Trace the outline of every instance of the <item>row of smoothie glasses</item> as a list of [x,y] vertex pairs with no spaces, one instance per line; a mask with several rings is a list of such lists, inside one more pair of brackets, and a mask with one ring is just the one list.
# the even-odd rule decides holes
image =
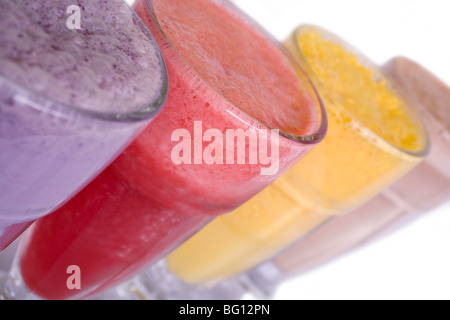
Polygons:
[[[394,67],[381,70],[353,48],[331,33],[314,26],[300,27],[282,46],[249,17],[227,1],[198,0],[190,1],[138,0],[131,11],[121,0],[93,4],[82,0],[82,28],[75,31],[65,25],[67,16],[60,14],[71,2],[62,0],[58,6],[42,0],[39,8],[24,0],[3,2],[5,36],[1,71],[8,70],[1,96],[1,147],[2,180],[1,217],[5,219],[3,236],[12,240],[35,219],[39,218],[22,238],[13,268],[2,286],[3,298],[78,299],[93,297],[139,274],[119,289],[146,298],[168,298],[215,290],[228,280],[241,287],[242,279],[258,279],[258,269],[241,276],[306,235],[311,236],[335,222],[356,214],[349,212],[367,201],[392,193],[387,187],[408,173],[416,171],[431,148],[427,133],[419,118],[443,120],[423,107],[426,103],[414,100],[409,89],[386,73]],[[73,266],[82,271],[80,280],[69,276]],[[416,201],[414,194],[397,192],[407,201]],[[71,176],[76,181],[65,190]],[[445,180],[442,171],[434,175]],[[113,105],[117,114],[110,114]]]
[[[399,91],[404,93],[410,103],[420,115],[429,129],[432,146],[430,154],[419,165],[374,196],[349,211],[337,211],[330,217],[317,217],[315,212],[303,217],[304,222],[295,226],[285,226],[286,230],[292,227],[298,227],[298,239],[288,243],[279,250],[270,250],[274,243],[283,238],[270,236],[263,239],[271,245],[259,245],[254,248],[238,249],[246,251],[247,255],[225,250],[225,257],[219,254],[207,256],[193,253],[197,250],[204,250],[219,243],[223,246],[231,238],[230,233],[220,232],[219,227],[237,230],[237,226],[227,226],[223,217],[216,220],[170,255],[134,278],[100,296],[103,299],[181,299],[185,300],[204,299],[235,300],[249,295],[262,299],[272,299],[282,283],[302,275],[348,252],[382,236],[398,230],[406,225],[448,202],[450,198],[450,121],[449,113],[450,102],[450,87],[419,64],[407,58],[399,57],[390,60],[381,68],[385,75],[389,77]],[[252,209],[251,201],[233,213],[237,221],[246,221],[245,212],[250,213]],[[269,209],[276,215],[289,215],[288,211],[284,212],[276,211],[284,206],[281,197],[278,206],[274,203]],[[273,225],[267,224],[259,230],[270,235],[273,231]],[[274,194],[277,183],[271,186]],[[253,208],[259,205],[255,202]]]
[[[429,129],[433,148],[427,158],[407,174],[394,177],[382,191],[361,195],[361,200],[354,203],[347,198],[355,192],[349,191],[340,197],[335,194],[315,203],[312,208],[300,209],[308,201],[294,193],[306,180],[304,175],[297,180],[285,181],[286,174],[264,191],[231,214],[218,218],[173,253],[132,280],[99,298],[154,299],[236,299],[251,291],[256,297],[271,298],[278,284],[323,262],[364,241],[403,218],[410,219],[438,207],[450,198],[450,158],[448,125],[449,87],[418,64],[406,58],[394,58],[379,69],[355,49],[331,33],[313,26],[304,26],[294,31],[284,43],[312,77],[322,96],[326,89],[335,101],[326,105],[330,121],[330,130],[324,142],[298,163],[318,162],[320,150],[331,139],[334,115],[333,103],[341,100],[340,108],[360,108],[372,116],[377,115],[377,108],[391,108],[397,104],[399,96],[417,112]],[[337,172],[322,174],[321,195],[334,176],[337,188],[350,185],[349,178],[355,179],[355,175],[368,175],[361,167],[356,172],[347,170],[345,180],[336,176]],[[371,121],[400,132],[395,123],[384,119],[367,120],[367,115],[358,114],[358,119],[365,125]],[[389,99],[393,92],[386,94],[385,81],[394,88],[397,101]],[[337,161],[333,162],[345,164],[341,168],[356,166],[354,159]],[[366,105],[368,96],[378,100],[372,110]],[[323,204],[329,202],[331,197],[335,202],[333,207],[327,214]],[[348,202],[339,208],[338,202]],[[405,136],[405,145],[411,137]],[[289,171],[295,176],[295,167]],[[374,167],[369,166],[365,169],[369,171]]]
[[[367,108],[367,94],[370,90],[372,98],[385,94],[385,89],[378,84],[388,81],[405,100],[421,117],[428,128],[432,148],[426,159],[400,178],[392,180],[390,184],[379,192],[363,198],[359,203],[334,209],[330,215],[319,209],[302,209],[301,205],[307,203],[305,199],[295,203],[298,196],[293,193],[299,190],[305,182],[304,174],[299,178],[300,169],[294,167],[264,191],[231,214],[218,218],[167,257],[138,276],[106,294],[103,298],[153,299],[238,299],[248,292],[260,298],[271,298],[279,284],[333,258],[367,240],[400,221],[409,221],[446,203],[450,197],[450,139],[449,126],[450,90],[448,86],[423,67],[407,58],[400,57],[392,59],[380,68],[365,65],[367,59],[346,43],[329,32],[314,26],[304,26],[295,30],[284,43],[313,76],[320,93],[327,85],[328,93],[345,101],[348,110],[353,103],[362,109]],[[373,173],[374,168],[365,160],[367,168],[360,167],[356,173],[350,174],[355,165],[355,157],[338,162],[342,155],[334,152],[333,163],[346,164],[337,167],[345,173],[330,170],[323,179],[320,194],[327,188],[335,187],[334,192],[341,193],[356,180]],[[317,164],[319,160],[319,152],[325,153],[325,146],[330,142],[335,130],[342,130],[343,125],[333,126],[335,104],[337,100],[326,102],[330,125],[328,134],[324,141],[299,162],[296,166],[310,159]],[[393,104],[383,97],[383,102],[378,105],[388,108]],[[373,74],[368,73],[369,68],[375,68],[378,77],[372,78]],[[341,197],[333,196],[332,200],[341,199],[345,204],[348,195]],[[337,184],[330,187],[333,176]],[[386,119],[377,123],[387,123]],[[369,112],[372,117],[377,113]],[[379,157],[377,165],[382,163]]]

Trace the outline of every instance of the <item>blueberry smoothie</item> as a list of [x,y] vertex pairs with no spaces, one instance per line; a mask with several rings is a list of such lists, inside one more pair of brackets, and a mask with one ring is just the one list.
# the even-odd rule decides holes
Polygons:
[[141,131],[156,116],[167,96],[167,71],[158,47],[151,34],[134,12],[121,0],[96,1],[92,0],[1,0],[0,5],[0,250],[4,249],[32,221],[57,209],[100,173]]

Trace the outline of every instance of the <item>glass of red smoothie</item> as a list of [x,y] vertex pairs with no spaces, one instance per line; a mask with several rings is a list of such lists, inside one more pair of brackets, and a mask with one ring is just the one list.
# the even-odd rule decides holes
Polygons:
[[[309,78],[280,44],[250,18],[228,1],[202,0],[165,0],[149,1],[139,0],[133,7],[155,36],[167,64],[170,82],[169,96],[164,109],[158,117],[111,166],[74,198],[55,213],[35,223],[24,239],[12,273],[13,279],[23,283],[26,292],[43,299],[78,299],[85,298],[124,281],[164,256],[217,216],[228,213],[255,195],[275,180],[324,138],[327,128],[327,120],[323,105]],[[68,266],[77,266],[81,272],[80,289],[68,289]]]

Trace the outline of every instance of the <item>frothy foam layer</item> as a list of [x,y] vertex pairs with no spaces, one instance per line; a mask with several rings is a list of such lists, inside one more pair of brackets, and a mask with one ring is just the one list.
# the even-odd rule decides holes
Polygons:
[[[60,103],[80,108],[102,112],[128,112],[138,110],[153,103],[159,96],[163,85],[164,71],[157,47],[134,22],[132,12],[124,2],[119,0],[57,0],[1,0],[0,5],[0,73],[30,90]],[[71,15],[66,9],[73,4],[80,8],[81,30],[72,30],[67,27],[67,22]]]
[[342,122],[349,122],[353,120],[334,106],[340,104],[351,116],[384,140],[399,148],[409,151],[417,152],[424,148],[424,135],[421,126],[404,101],[394,90],[388,80],[373,67],[366,64],[361,57],[346,48],[330,36],[311,26],[298,34],[298,43],[301,51],[309,66],[333,99],[333,105],[329,105],[327,111],[340,117]]
[[296,69],[286,55],[262,31],[231,11],[223,2],[206,0],[176,0],[170,1],[154,0],[155,12],[164,31],[174,46],[188,63],[205,82],[234,105],[265,125],[295,135],[309,135],[314,133],[317,128],[318,116],[314,107],[317,102],[309,84],[303,83],[298,74],[300,70]]

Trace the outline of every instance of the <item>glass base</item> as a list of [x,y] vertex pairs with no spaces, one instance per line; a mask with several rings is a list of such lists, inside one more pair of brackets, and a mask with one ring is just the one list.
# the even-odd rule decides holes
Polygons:
[[237,278],[225,281],[215,286],[208,286],[185,283],[174,275],[167,267],[165,260],[161,260],[143,273],[122,285],[119,286],[113,290],[95,297],[94,300],[239,300],[249,292],[243,281],[238,281]]
[[21,277],[17,275],[14,268],[10,273],[2,272],[0,270],[0,300],[42,300],[37,296],[31,293],[26,287]]
[[284,272],[276,266],[276,264],[271,261],[268,261],[243,274],[240,275],[234,280],[240,283],[240,285],[246,289],[246,291],[258,299],[265,300],[269,300],[273,298],[280,283],[284,280],[286,276]]
[[7,269],[0,270],[0,300],[41,300],[43,299],[31,293],[22,278],[18,262],[19,257],[18,253],[21,247],[21,239],[17,239],[14,243],[5,250],[2,255],[8,254],[8,258]]

